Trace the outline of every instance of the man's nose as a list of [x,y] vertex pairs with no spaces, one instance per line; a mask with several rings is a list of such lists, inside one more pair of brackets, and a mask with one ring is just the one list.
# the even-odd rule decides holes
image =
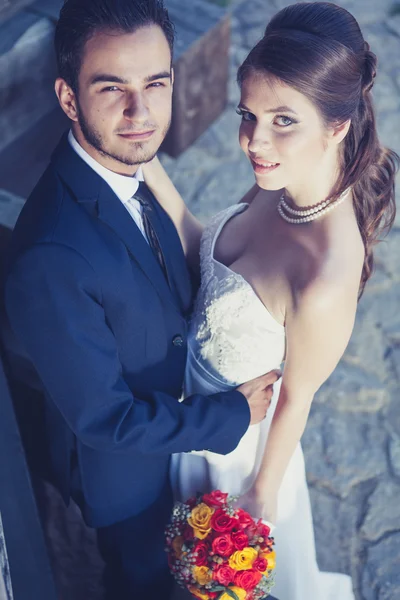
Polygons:
[[143,122],[148,119],[149,113],[144,97],[140,94],[128,94],[126,104],[124,111],[124,117],[131,121],[139,122]]

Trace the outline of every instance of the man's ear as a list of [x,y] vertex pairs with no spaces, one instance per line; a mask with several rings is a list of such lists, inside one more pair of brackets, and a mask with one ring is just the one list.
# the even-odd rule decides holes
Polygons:
[[174,86],[175,76],[175,72],[173,67],[171,67],[171,82],[172,86]]
[[351,125],[351,119],[343,123],[336,125],[331,126],[329,130],[329,136],[332,142],[338,145],[344,140],[348,133]]
[[65,80],[61,78],[58,78],[55,83],[55,92],[59,101],[60,106],[70,120],[77,122],[78,120],[78,113],[77,108],[76,97],[71,87],[67,84]]

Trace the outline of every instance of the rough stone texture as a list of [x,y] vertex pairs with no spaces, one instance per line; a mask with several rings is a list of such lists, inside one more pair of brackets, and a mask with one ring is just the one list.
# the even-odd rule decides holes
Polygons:
[[26,200],[22,198],[5,190],[0,190],[0,224],[6,227],[11,228],[13,227]]
[[[400,212],[395,227],[385,243],[380,245],[376,254],[376,271],[360,303],[354,332],[348,348],[335,373],[319,392],[315,400],[303,442],[311,492],[319,563],[324,570],[338,570],[352,575],[357,600],[395,600],[400,597],[400,517],[398,508],[400,483]],[[204,220],[219,210],[238,201],[253,183],[252,169],[243,157],[237,141],[239,118],[234,111],[239,95],[235,81],[236,71],[252,45],[262,34],[268,20],[276,10],[290,3],[286,0],[233,0],[232,41],[228,107],[212,126],[185,152],[176,160],[164,154],[162,159],[168,171],[193,211]],[[374,91],[380,136],[383,143],[400,152],[400,32],[399,17],[390,16],[391,0],[338,0],[340,4],[352,11],[359,20],[366,38],[379,57],[379,73]],[[88,534],[74,511],[66,516],[72,521],[71,534],[64,530],[65,515],[58,497],[51,493],[47,501],[54,518],[48,529],[58,563],[62,567],[63,600],[86,600],[96,587],[95,578],[101,569],[101,561],[94,555],[93,534]],[[19,182],[12,183],[5,173],[0,185],[21,196],[22,188]],[[7,204],[0,200],[0,216]],[[87,551],[70,550],[86,546]],[[74,562],[76,552],[80,564]],[[17,198],[16,212],[21,204]],[[85,559],[90,568],[84,568]]]
[[[162,149],[172,156],[177,157],[195,141],[223,111],[227,103],[227,93],[229,66],[230,22],[229,16],[221,9],[198,0],[192,1],[187,10],[183,11],[176,0],[169,0],[170,12],[178,28],[178,42],[177,55],[174,62],[175,76],[173,102],[173,115],[171,127]],[[182,37],[188,37],[184,44]],[[179,48],[179,41],[184,47]]]
[[2,526],[1,512],[0,514],[0,600],[13,600],[12,588],[11,585],[9,568],[8,564],[6,544],[4,536],[3,525]]
[[369,542],[376,542],[394,531],[400,531],[400,485],[392,480],[388,479],[378,485],[368,500],[367,507],[367,513],[361,527],[360,531],[364,538]]
[[28,129],[56,105],[56,98],[53,89],[56,71],[53,45],[54,25],[48,19],[39,17],[31,13],[22,11],[0,25],[0,128],[1,132],[0,145],[0,150],[4,149],[14,140]]

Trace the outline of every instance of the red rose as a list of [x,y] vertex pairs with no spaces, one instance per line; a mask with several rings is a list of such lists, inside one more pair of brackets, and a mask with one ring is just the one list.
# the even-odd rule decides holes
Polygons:
[[227,586],[234,582],[236,572],[232,568],[227,565],[219,565],[213,573],[213,578],[219,583],[224,586]]
[[212,543],[212,549],[214,553],[219,555],[223,557],[230,557],[234,550],[234,545],[231,537],[228,533],[227,535],[221,535],[215,538]]
[[265,524],[260,520],[257,524],[257,535],[264,538],[266,541],[269,537],[271,532],[270,527]]
[[197,553],[196,562],[196,566],[206,566],[208,562],[208,558],[209,552],[207,544],[203,541],[199,541],[196,545],[193,551]]
[[212,600],[217,599],[217,598],[219,594],[220,593],[214,592],[208,592],[209,596],[210,599]]
[[225,506],[227,502],[228,495],[227,493],[223,493],[219,490],[215,490],[209,494],[204,494],[202,500],[206,504],[211,507],[220,507]]
[[261,557],[259,558],[258,558],[254,561],[253,566],[254,569],[263,573],[267,570],[268,564],[266,559]]
[[246,529],[246,528],[254,525],[254,521],[250,514],[243,510],[243,509],[239,508],[238,510],[237,508],[236,514],[238,518],[240,526],[242,529]]
[[258,571],[252,569],[250,570],[238,571],[236,573],[234,582],[236,586],[243,588],[244,590],[248,592],[254,589],[258,584],[262,578],[262,574]]
[[249,545],[249,541],[248,536],[243,532],[245,531],[233,531],[231,535],[232,536],[232,540],[236,550],[242,550]]
[[211,527],[216,531],[224,533],[230,532],[237,524],[237,519],[232,517],[221,508],[216,510],[211,519]]

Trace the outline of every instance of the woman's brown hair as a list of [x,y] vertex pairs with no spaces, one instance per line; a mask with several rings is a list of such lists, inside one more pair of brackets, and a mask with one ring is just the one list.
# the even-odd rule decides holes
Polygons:
[[296,4],[286,7],[275,15],[267,26],[263,39],[255,46],[239,69],[238,80],[240,86],[250,70],[265,72],[299,91],[311,100],[319,111],[327,125],[341,124],[351,120],[350,130],[342,144],[341,163],[341,173],[332,197],[337,197],[350,186],[353,190],[354,206],[365,249],[365,258],[360,287],[361,295],[373,269],[373,248],[383,234],[389,231],[395,219],[396,209],[394,186],[395,176],[399,163],[399,156],[379,143],[371,94],[376,74],[377,59],[364,39],[357,21],[348,11],[333,4],[322,2]]

